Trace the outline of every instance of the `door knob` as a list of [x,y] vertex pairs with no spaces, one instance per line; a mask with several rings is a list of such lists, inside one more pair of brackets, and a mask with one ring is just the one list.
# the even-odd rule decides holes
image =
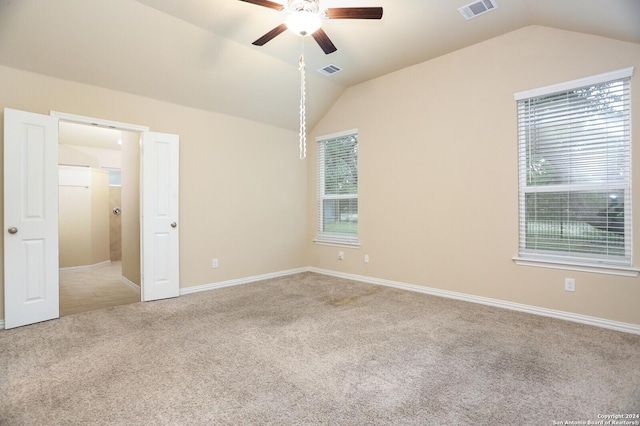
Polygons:
[[177,223],[176,222],[172,222],[171,225],[172,228],[176,228],[177,227]]
[[8,228],[8,232],[11,234],[16,234],[18,232],[18,228],[14,226]]

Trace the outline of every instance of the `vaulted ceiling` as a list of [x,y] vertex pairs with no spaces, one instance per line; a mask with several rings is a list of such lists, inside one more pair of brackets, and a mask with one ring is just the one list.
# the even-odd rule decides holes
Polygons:
[[[347,87],[529,25],[540,25],[640,43],[640,0],[498,0],[495,10],[467,21],[457,10],[471,0],[320,0],[320,8],[370,6],[382,6],[385,14],[381,20],[323,20],[323,28],[337,47],[338,51],[326,56],[311,37],[302,38],[288,31],[261,47],[251,45],[253,41],[284,21],[285,13],[237,0],[0,0],[0,64],[55,77],[128,92],[193,107],[247,118],[290,129],[297,129],[300,91],[299,56],[303,51],[307,70],[307,106],[308,128],[312,128]],[[344,69],[330,76],[321,75],[317,70],[331,64]]]

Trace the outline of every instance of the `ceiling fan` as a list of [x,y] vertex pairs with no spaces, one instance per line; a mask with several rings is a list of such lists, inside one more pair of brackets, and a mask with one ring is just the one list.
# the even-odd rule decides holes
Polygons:
[[319,0],[287,0],[287,6],[268,0],[240,0],[250,3],[280,11],[287,9],[288,15],[284,23],[279,25],[256,40],[252,44],[258,46],[262,46],[283,32],[287,29],[301,36],[312,35],[326,55],[338,50],[321,27],[321,18],[334,19],[381,19],[383,14],[383,7],[349,7],[331,8],[321,11],[319,7]]

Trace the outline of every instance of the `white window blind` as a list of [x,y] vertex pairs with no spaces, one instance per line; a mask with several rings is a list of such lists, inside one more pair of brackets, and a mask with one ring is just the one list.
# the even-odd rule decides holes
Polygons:
[[317,241],[321,242],[343,244],[358,244],[358,139],[357,130],[351,131],[317,138],[318,146],[318,166]]
[[[632,68],[626,73],[621,73],[602,75],[599,81],[589,80],[587,85],[573,87],[569,84],[561,91],[550,93],[538,90],[533,97],[516,96],[518,112],[519,167],[519,257],[558,260],[583,263],[597,263],[630,266],[632,262],[630,108],[630,77]],[[582,80],[575,85],[586,82]]]

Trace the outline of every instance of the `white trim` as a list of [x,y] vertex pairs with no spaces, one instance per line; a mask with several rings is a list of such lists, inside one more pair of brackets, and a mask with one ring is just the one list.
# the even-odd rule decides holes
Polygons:
[[349,130],[338,132],[326,135],[318,136],[315,138],[317,142],[329,140],[339,138],[356,134],[358,134],[358,130],[357,128]]
[[97,126],[115,129],[133,131],[142,132],[149,131],[149,127],[133,124],[102,119],[78,115],[55,111],[50,111],[50,115],[59,118],[59,120],[74,123],[95,125]]
[[141,290],[139,285],[135,284],[134,282],[123,276],[121,276],[121,281],[128,286],[139,293],[140,293]]
[[355,194],[325,194],[325,174],[324,166],[325,164],[326,150],[321,148],[323,142],[355,135],[358,144],[358,128],[353,129],[316,137],[318,153],[317,176],[316,212],[317,216],[316,233],[315,243],[322,244],[346,247],[359,247],[359,229],[356,233],[356,235],[333,232],[321,232],[322,226],[324,222],[324,212],[323,205],[325,200],[349,200],[354,199],[358,202],[358,192]]
[[360,242],[358,241],[351,242],[345,241],[334,240],[317,238],[313,240],[314,243],[319,245],[334,246],[348,248],[360,248]]
[[[347,279],[409,291],[453,299],[511,310],[574,322],[633,334],[640,335],[640,325],[616,321],[590,316],[545,308],[467,294],[377,278],[328,270],[314,267],[306,267],[287,270],[208,284],[184,288],[180,290],[180,295],[218,289],[301,273],[310,272]],[[0,329],[4,329],[4,320],[0,318]]]
[[[304,268],[299,268],[252,276],[215,283],[193,286],[180,289],[180,296],[204,291],[220,289],[227,287],[246,284],[269,279],[275,278],[307,272],[309,272],[309,268],[303,267]],[[123,277],[121,278],[127,285],[132,286],[139,291],[140,291],[139,287],[135,284]],[[4,329],[4,320],[0,318],[0,329]]]
[[188,287],[180,289],[180,295],[189,294],[204,291],[219,289],[232,286],[247,284],[268,279],[281,277],[300,273],[307,272],[309,268],[296,268],[277,272],[258,275],[224,281],[208,284]]
[[629,267],[612,265],[598,264],[576,263],[562,261],[537,259],[518,257],[517,256],[512,258],[517,265],[555,269],[568,270],[582,272],[596,273],[621,276],[630,277],[637,277],[640,272],[640,269]]
[[514,93],[514,99],[517,101],[530,98],[537,97],[570,90],[591,85],[604,83],[605,82],[630,77],[633,75],[634,67],[630,67],[622,69],[596,75],[547,86]]
[[453,299],[501,308],[548,317],[624,332],[640,335],[640,325],[615,321],[589,316],[534,306],[478,296],[404,283],[382,279],[338,272],[312,267],[307,269],[311,272],[373,284],[396,288],[425,294]]
[[522,191],[526,193],[562,192],[579,190],[582,191],[597,191],[620,190],[622,191],[631,189],[629,183],[625,182],[616,182],[614,183],[592,184],[579,184],[581,185],[573,184],[551,185],[529,185],[522,188]]
[[89,265],[82,265],[78,266],[66,267],[59,268],[59,272],[68,272],[83,271],[101,268],[102,267],[106,267],[111,265],[111,260],[106,260],[108,261],[99,262],[95,264]]

